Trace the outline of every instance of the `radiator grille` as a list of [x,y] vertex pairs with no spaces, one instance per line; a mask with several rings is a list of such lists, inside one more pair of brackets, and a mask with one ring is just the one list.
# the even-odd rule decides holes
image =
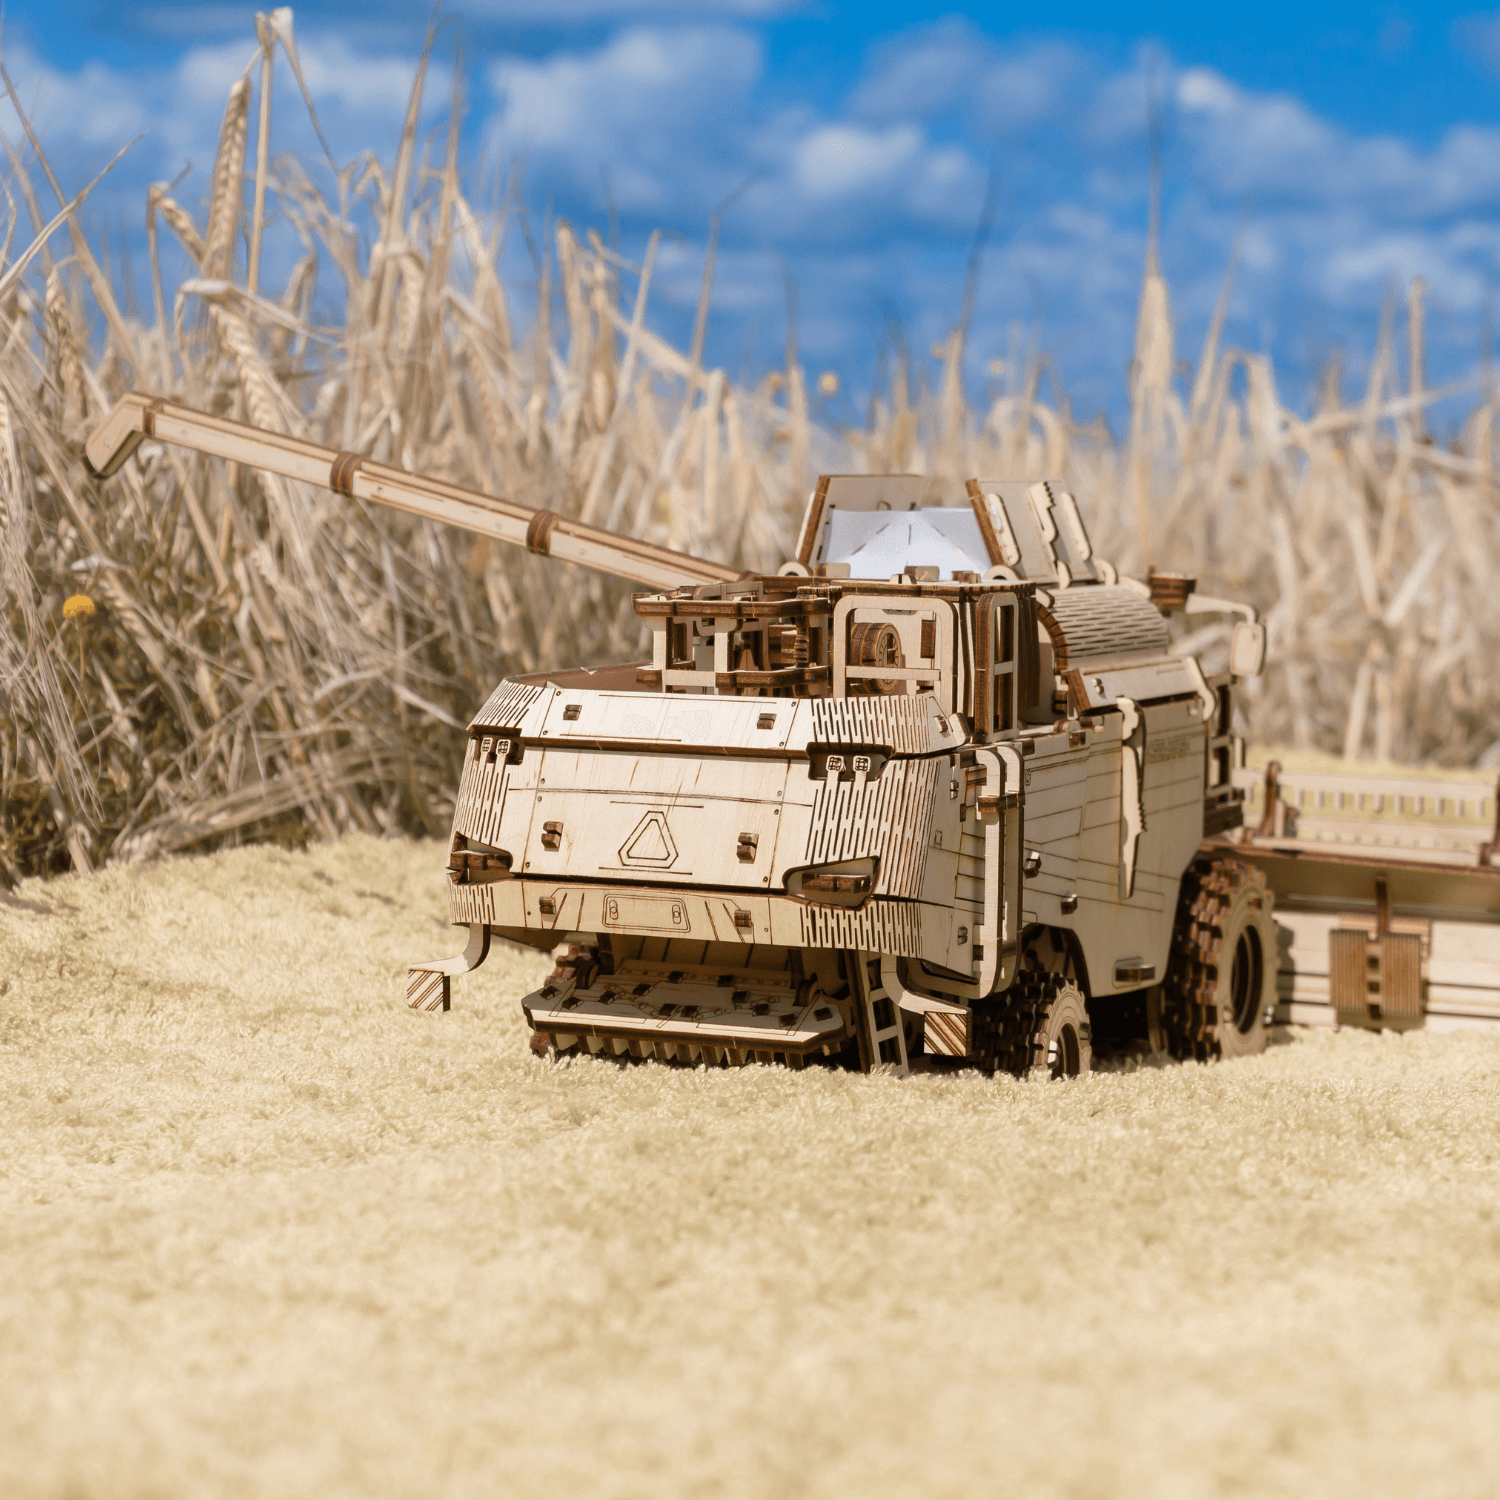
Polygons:
[[929,842],[938,763],[930,761],[888,761],[879,777],[863,786],[831,776],[817,790],[811,816],[805,863],[822,864],[869,856],[880,859],[879,894],[914,898],[920,891],[925,852]]
[[812,699],[812,739],[817,743],[886,746],[895,754],[924,754],[936,748],[932,741],[929,697]]
[[874,901],[861,910],[853,911],[827,907],[805,906],[802,911],[802,946],[829,949],[856,949],[900,956],[918,956],[920,944],[920,912],[915,904]]

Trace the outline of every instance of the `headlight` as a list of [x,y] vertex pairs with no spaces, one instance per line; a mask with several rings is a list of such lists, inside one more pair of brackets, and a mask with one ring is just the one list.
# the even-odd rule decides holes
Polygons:
[[490,883],[510,877],[513,861],[509,851],[485,845],[460,834],[455,836],[447,868],[454,884],[473,884]]
[[788,873],[786,879],[786,890],[788,894],[813,903],[849,907],[860,907],[873,894],[878,870],[878,861],[872,857],[802,868]]

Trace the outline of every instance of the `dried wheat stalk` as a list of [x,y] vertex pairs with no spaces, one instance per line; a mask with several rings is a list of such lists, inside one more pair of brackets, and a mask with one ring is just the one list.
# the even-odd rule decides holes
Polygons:
[[[228,97],[205,224],[157,186],[146,204],[155,320],[123,317],[94,253],[54,266],[43,245],[14,250],[0,268],[0,879],[242,838],[332,836],[348,829],[441,832],[450,818],[462,723],[506,670],[636,658],[644,646],[624,585],[429,525],[150,444],[106,487],[86,475],[79,445],[91,419],[131,384],[749,566],[773,569],[787,553],[811,478],[819,471],[919,470],[949,477],[1047,472],[1065,477],[1089,517],[1099,550],[1125,568],[1176,567],[1268,611],[1272,664],[1246,698],[1252,734],[1311,747],[1455,764],[1500,758],[1500,715],[1487,686],[1500,628],[1495,602],[1494,403],[1487,392],[1450,448],[1427,442],[1421,414],[1433,393],[1392,389],[1391,322],[1384,323],[1367,390],[1347,403],[1332,382],[1311,417],[1283,406],[1268,359],[1223,347],[1223,302],[1187,389],[1177,387],[1169,291],[1152,258],[1144,281],[1126,441],[1040,400],[1038,359],[1011,358],[1006,381],[981,409],[964,392],[964,337],[947,340],[935,378],[912,391],[912,371],[898,361],[861,430],[833,431],[812,421],[798,356],[748,390],[701,366],[701,329],[686,356],[652,333],[647,321],[651,255],[639,272],[564,224],[541,253],[541,315],[522,338],[497,264],[516,209],[485,215],[464,193],[453,128],[442,168],[418,170],[419,75],[395,161],[350,163],[331,202],[297,161],[269,154],[270,106],[252,114],[253,65]],[[265,287],[260,240],[274,218],[289,224],[306,246],[284,290]],[[155,235],[158,215],[186,251],[193,273],[166,296]],[[296,61],[289,11],[256,31],[260,79],[276,45]],[[319,327],[311,311],[320,273],[342,284],[343,323]],[[44,225],[30,178],[20,182],[36,236]],[[63,614],[71,596],[86,595],[96,612]],[[1191,642],[1211,655],[1225,647],[1211,632]],[[77,330],[103,326],[102,343],[89,347]],[[246,194],[253,121],[256,183]]]

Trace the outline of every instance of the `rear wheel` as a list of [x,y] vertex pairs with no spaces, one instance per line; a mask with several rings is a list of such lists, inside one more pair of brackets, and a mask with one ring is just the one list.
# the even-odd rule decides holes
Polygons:
[[1274,1007],[1276,947],[1272,897],[1262,872],[1244,862],[1228,858],[1198,859],[1184,877],[1173,939],[1172,957],[1160,1001],[1160,1036],[1170,1053],[1180,1060],[1243,1056],[1261,1052],[1267,1044],[1267,1013]]

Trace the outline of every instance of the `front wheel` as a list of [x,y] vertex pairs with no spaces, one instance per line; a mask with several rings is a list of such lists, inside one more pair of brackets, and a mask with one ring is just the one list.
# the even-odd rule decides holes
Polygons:
[[1022,971],[992,1009],[975,1010],[977,1054],[995,1071],[1022,1078],[1065,1079],[1088,1074],[1092,1065],[1091,1031],[1084,992],[1069,974],[1041,971]]
[[1085,1075],[1091,1071],[1091,1032],[1084,996],[1077,984],[1066,979],[1057,991],[1040,1010],[1036,1035],[1036,1048],[1032,1070],[1035,1075],[1056,1080]]

